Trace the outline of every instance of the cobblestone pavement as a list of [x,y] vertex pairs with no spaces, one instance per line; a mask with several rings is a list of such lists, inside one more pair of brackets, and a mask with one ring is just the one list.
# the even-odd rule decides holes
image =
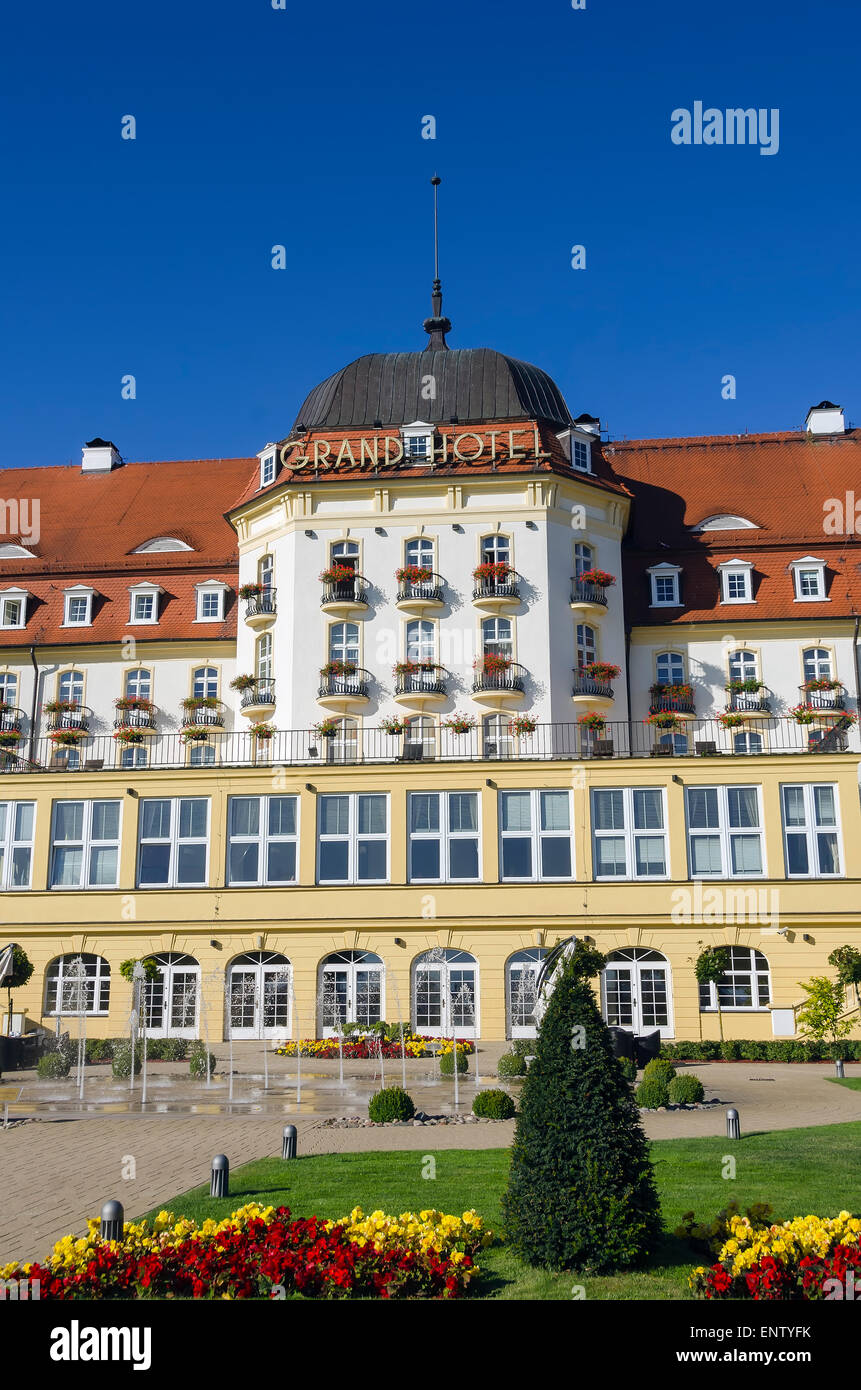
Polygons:
[[[60,1235],[83,1228],[108,1197],[119,1198],[132,1218],[207,1179],[212,1155],[224,1151],[235,1168],[245,1161],[280,1152],[281,1127],[288,1122],[298,1125],[300,1154],[405,1149],[426,1152],[450,1148],[506,1147],[513,1137],[513,1122],[400,1128],[325,1129],[320,1122],[331,1115],[367,1114],[367,1096],[380,1084],[372,1063],[351,1064],[343,1091],[338,1084],[337,1063],[309,1062],[303,1080],[301,1109],[296,1108],[295,1071],[279,1065],[271,1075],[272,1090],[266,1094],[254,1077],[252,1053],[235,1061],[234,1106],[229,1105],[224,1077],[207,1092],[201,1084],[167,1076],[171,1064],[154,1065],[150,1093],[159,1109],[140,1114],[140,1091],[130,1103],[126,1088],[99,1068],[86,1078],[88,1112],[75,1114],[74,1083],[37,1082],[30,1072],[4,1076],[4,1084],[23,1085],[22,1103],[11,1110],[12,1117],[37,1116],[37,1121],[0,1129],[0,1261],[43,1256]],[[742,1135],[755,1131],[861,1120],[861,1092],[827,1083],[834,1066],[743,1064],[693,1064],[688,1068],[703,1080],[707,1098],[722,1102],[698,1109],[644,1115],[645,1128],[650,1138],[725,1134],[725,1105],[740,1109]],[[453,1079],[434,1080],[427,1063],[408,1062],[408,1085],[418,1107],[432,1115],[452,1112]],[[461,1111],[468,1114],[476,1088],[471,1079],[461,1083]],[[387,1068],[386,1082],[400,1081],[400,1063]],[[861,1076],[861,1065],[846,1064],[846,1076]],[[122,1178],[130,1158],[134,1159],[135,1178]],[[482,1049],[482,1067],[489,1071],[490,1061]],[[483,1084],[496,1080],[483,1073]]]

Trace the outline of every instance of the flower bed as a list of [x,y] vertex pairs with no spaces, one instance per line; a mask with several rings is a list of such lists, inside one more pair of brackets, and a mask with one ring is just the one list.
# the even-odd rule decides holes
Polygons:
[[842,1295],[823,1285],[831,1279],[844,1287],[849,1270],[861,1282],[861,1220],[842,1210],[835,1219],[810,1215],[779,1223],[768,1224],[768,1207],[752,1208],[744,1217],[732,1206],[705,1230],[694,1225],[691,1213],[678,1234],[706,1240],[718,1256],[712,1265],[695,1267],[688,1282],[695,1295],[706,1299],[809,1300]]
[[[383,1059],[401,1058],[401,1041],[382,1040],[370,1035],[356,1039],[345,1038],[342,1042],[340,1055],[349,1060],[371,1060],[380,1057],[381,1046]],[[338,1038],[331,1038],[290,1040],[275,1049],[278,1055],[295,1057],[298,1046],[301,1056],[325,1060],[339,1058]],[[411,1058],[421,1058],[450,1053],[453,1047],[452,1039],[434,1039],[407,1034],[404,1041],[404,1053]],[[475,1045],[472,1041],[457,1040],[457,1051],[467,1056],[475,1051]]]
[[208,1220],[201,1225],[162,1210],[154,1222],[126,1223],[121,1242],[104,1242],[98,1237],[99,1222],[91,1220],[85,1237],[64,1236],[44,1263],[0,1266],[0,1278],[39,1280],[41,1299],[262,1298],[298,1293],[308,1297],[339,1298],[458,1297],[478,1272],[473,1256],[494,1238],[472,1210],[459,1217],[431,1210],[390,1216],[379,1210],[366,1217],[360,1208],[333,1222],[318,1218],[292,1219],[289,1208],[262,1207],[252,1202],[222,1221]]

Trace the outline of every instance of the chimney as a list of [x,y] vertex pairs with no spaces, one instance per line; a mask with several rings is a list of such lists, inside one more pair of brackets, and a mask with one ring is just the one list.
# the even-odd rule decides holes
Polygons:
[[87,442],[82,450],[82,472],[106,472],[122,465],[123,461],[116,447],[112,442],[96,437],[91,441]]
[[592,416],[587,413],[583,413],[574,420],[574,425],[581,430],[594,435],[600,438],[601,429],[600,422],[598,418]]
[[845,432],[845,422],[843,408],[826,400],[810,408],[807,413],[805,424],[807,432],[813,435],[828,435],[841,434]]

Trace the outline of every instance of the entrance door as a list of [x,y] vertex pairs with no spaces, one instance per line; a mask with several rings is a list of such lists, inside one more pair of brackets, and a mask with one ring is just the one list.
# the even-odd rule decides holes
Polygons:
[[290,1035],[291,969],[289,960],[279,953],[251,952],[237,958],[230,967],[228,998],[228,1026],[232,1037],[237,1040]]
[[641,948],[632,948],[612,953],[602,974],[602,1001],[605,1020],[609,1026],[622,1028],[636,1034],[658,1030],[663,1038],[673,1036],[671,980],[669,963],[659,952]]
[[466,952],[449,948],[435,948],[415,961],[413,1013],[417,1033],[427,1036],[474,1038],[479,1037],[478,1002],[478,967],[474,957]]
[[197,1026],[200,968],[196,959],[184,953],[169,952],[154,956],[159,972],[159,977],[146,986],[147,1030],[151,1036],[158,1038],[181,1037],[193,1038],[197,1036]]
[[323,962],[321,973],[320,1010],[322,1036],[332,1036],[345,1022],[357,1022],[363,1027],[369,1027],[383,1018],[383,1000],[384,966],[381,958],[372,953],[357,950],[334,953]]

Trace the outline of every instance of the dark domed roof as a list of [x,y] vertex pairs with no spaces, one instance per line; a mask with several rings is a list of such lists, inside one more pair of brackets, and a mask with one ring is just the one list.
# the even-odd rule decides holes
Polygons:
[[[536,419],[565,427],[572,422],[569,410],[557,386],[543,370],[488,348],[468,349],[437,348],[411,352],[363,355],[312,389],[297,415],[296,424],[309,429],[345,429],[406,424],[416,420],[465,423],[498,420]],[[427,377],[436,378],[436,399],[425,399]]]

